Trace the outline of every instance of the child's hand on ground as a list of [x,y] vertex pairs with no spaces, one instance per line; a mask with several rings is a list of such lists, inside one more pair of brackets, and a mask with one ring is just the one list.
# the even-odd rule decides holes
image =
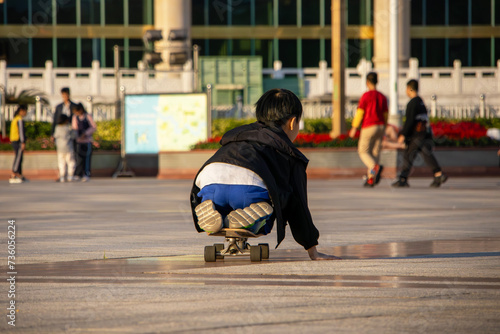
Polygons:
[[307,251],[311,260],[341,260],[341,258],[331,255],[329,255],[318,252],[316,246],[314,246],[307,250]]

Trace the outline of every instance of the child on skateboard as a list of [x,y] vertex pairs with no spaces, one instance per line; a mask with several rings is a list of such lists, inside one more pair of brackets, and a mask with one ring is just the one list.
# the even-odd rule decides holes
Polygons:
[[308,160],[293,144],[299,130],[299,122],[302,115],[302,106],[300,100],[291,91],[284,89],[272,89],[264,94],[256,104],[257,122],[235,128],[224,135],[220,142],[222,146],[202,167],[195,178],[190,197],[194,223],[198,232],[216,233],[223,228],[244,228],[256,234],[269,234],[276,218],[278,246],[284,238],[287,221],[295,240],[306,249],[311,260],[333,260],[339,258],[317,252],[319,233],[313,223],[307,201],[307,180],[306,169]]

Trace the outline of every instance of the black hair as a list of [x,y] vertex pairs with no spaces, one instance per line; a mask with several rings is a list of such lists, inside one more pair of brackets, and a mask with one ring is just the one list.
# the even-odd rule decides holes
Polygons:
[[77,103],[79,104],[72,105],[71,109],[73,110],[71,111],[83,111],[84,115],[86,112],[86,111],[82,104],[83,103]]
[[413,90],[413,91],[418,92],[419,85],[417,80],[413,79],[412,79],[407,82],[407,87],[408,87]]
[[67,93],[69,95],[70,93],[70,89],[68,87],[64,87],[61,89],[61,93]]
[[376,85],[378,82],[378,77],[377,73],[373,72],[369,72],[366,78],[366,80],[369,82],[374,85]]
[[58,120],[57,124],[61,125],[66,123],[69,119],[69,117],[67,115],[63,114],[61,114],[58,119]]
[[275,88],[268,91],[261,96],[255,105],[256,107],[256,116],[258,121],[267,125],[279,127],[285,124],[285,122],[295,116],[299,121],[302,116],[302,105],[298,97],[292,92],[286,89]]
[[17,116],[21,110],[23,110],[27,111],[27,105],[25,104],[20,104],[16,110],[14,114],[14,116]]

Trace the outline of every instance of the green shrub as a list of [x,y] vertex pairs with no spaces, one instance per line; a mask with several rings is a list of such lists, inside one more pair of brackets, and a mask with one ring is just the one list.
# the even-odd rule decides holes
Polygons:
[[228,118],[224,118],[222,119],[214,119],[212,122],[212,137],[220,137],[226,133],[226,132],[239,126],[252,123],[256,121],[257,120],[253,118],[249,119],[238,119]]
[[113,141],[121,141],[121,120],[110,120],[108,121],[102,121],[96,122],[97,129],[94,135],[94,139],[98,140]]

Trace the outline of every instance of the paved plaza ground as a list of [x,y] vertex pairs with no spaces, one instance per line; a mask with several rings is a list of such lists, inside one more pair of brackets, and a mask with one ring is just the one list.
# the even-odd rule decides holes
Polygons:
[[[288,229],[286,239],[276,251],[276,232],[255,241],[270,243],[270,259],[254,264],[247,258],[219,260],[215,263],[204,263],[203,247],[224,239],[196,233],[193,226],[188,198],[192,181],[139,178],[127,179],[95,179],[88,183],[61,184],[47,181],[35,181],[18,185],[0,184],[0,261],[0,306],[4,315],[0,319],[0,332],[35,333],[424,333],[499,333],[500,326],[500,178],[452,178],[440,189],[429,189],[430,179],[410,179],[410,189],[391,189],[389,180],[383,180],[376,189],[363,189],[361,180],[309,180],[309,203],[315,223],[321,233],[319,251],[343,257],[342,261],[310,262],[305,251],[295,243]],[[16,327],[8,325],[9,288],[7,260],[9,219],[15,219],[16,233],[15,275]]]

